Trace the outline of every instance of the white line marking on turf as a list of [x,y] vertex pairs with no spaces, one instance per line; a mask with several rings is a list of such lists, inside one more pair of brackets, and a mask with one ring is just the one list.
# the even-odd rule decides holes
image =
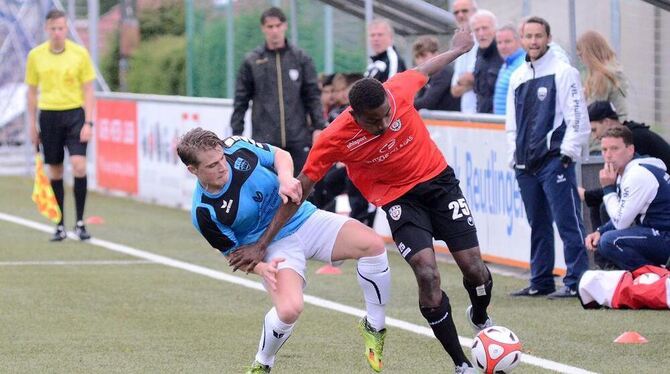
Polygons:
[[146,260],[102,260],[80,261],[65,261],[56,260],[52,261],[10,261],[0,262],[0,266],[69,266],[92,265],[125,265],[148,264],[155,264],[155,262]]
[[[88,243],[117,252],[122,253],[172,267],[203,275],[215,279],[224,281],[265,292],[264,288],[261,283],[200,266],[177,260],[145,251],[99,239],[91,238]],[[523,353],[521,361],[528,364],[566,374],[595,374],[595,373],[576,367],[529,355]],[[304,295],[304,301],[309,304],[355,316],[362,317],[366,311],[311,295]],[[386,316],[386,324],[401,329],[430,337],[434,337],[433,331],[429,328]],[[48,233],[53,231],[52,227],[22,218],[0,212],[0,219]],[[460,344],[465,347],[471,346],[473,339],[459,337]],[[69,233],[69,237],[75,239],[76,237],[73,233]]]

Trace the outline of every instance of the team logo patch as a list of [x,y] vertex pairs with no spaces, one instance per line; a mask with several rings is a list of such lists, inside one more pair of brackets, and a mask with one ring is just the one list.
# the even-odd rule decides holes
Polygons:
[[545,87],[539,87],[537,91],[537,96],[540,101],[542,101],[546,98],[547,94],[547,88]]
[[389,214],[392,219],[396,221],[398,221],[400,218],[402,213],[402,209],[400,205],[393,205],[389,210]]
[[467,219],[467,221],[468,225],[473,226],[474,226],[474,221],[472,217],[473,216],[469,216]]
[[392,123],[389,128],[393,131],[396,132],[400,130],[402,125],[400,119],[398,119]]
[[251,167],[251,166],[248,161],[247,161],[244,159],[238,157],[235,161],[234,166],[235,169],[241,171],[248,171]]
[[292,81],[297,81],[299,77],[300,74],[298,70],[296,69],[289,69],[289,76]]

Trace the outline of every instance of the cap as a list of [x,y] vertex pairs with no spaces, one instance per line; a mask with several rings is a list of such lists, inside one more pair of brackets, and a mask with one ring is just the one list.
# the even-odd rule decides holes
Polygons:
[[606,118],[614,119],[618,119],[618,115],[612,103],[608,101],[596,101],[588,106],[588,113],[590,121],[600,121]]

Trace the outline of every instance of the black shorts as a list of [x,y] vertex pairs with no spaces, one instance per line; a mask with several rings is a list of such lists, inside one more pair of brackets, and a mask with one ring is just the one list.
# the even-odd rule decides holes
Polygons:
[[387,216],[394,240],[401,254],[408,261],[413,254],[423,249],[433,247],[433,238],[445,241],[451,253],[479,246],[476,233],[476,229],[471,212],[459,186],[459,181],[456,177],[452,168],[448,167],[441,173],[432,179],[417,185],[399,198],[387,204],[382,207]]
[[70,156],[77,155],[86,156],[86,151],[87,143],[80,142],[80,132],[84,124],[85,118],[84,110],[81,107],[76,109],[59,111],[49,110],[41,110],[39,115],[40,137],[44,152],[44,162],[47,164],[62,164],[64,159],[64,148],[67,147]]

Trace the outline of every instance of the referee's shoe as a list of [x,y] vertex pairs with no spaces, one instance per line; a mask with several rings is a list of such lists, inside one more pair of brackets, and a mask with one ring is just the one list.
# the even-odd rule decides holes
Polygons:
[[86,229],[86,227],[83,222],[84,221],[77,221],[75,228],[75,233],[79,238],[81,241],[87,240],[91,238],[91,236]]

